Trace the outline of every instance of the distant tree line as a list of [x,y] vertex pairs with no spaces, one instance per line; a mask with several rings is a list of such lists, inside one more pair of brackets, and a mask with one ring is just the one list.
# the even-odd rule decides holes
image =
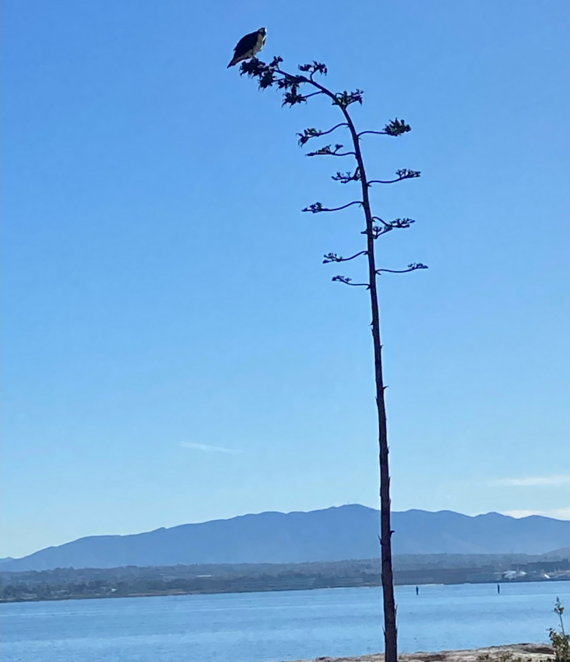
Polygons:
[[[380,585],[380,560],[374,559],[337,562],[290,564],[185,565],[162,567],[126,567],[106,569],[89,568],[85,569],[60,568],[54,570],[11,573],[0,572],[0,601],[14,601],[161,595],[272,591]],[[570,561],[566,559],[555,559],[522,555],[403,555],[395,558],[395,583],[417,585],[429,583],[455,584],[501,581],[504,571],[517,570],[515,581],[545,580],[545,572],[553,579],[570,579]]]

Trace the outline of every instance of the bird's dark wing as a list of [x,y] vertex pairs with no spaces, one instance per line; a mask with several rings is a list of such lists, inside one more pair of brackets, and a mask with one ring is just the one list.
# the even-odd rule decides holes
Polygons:
[[258,31],[251,33],[246,35],[239,41],[234,49],[234,57],[239,56],[246,53],[254,47],[257,42],[258,36]]

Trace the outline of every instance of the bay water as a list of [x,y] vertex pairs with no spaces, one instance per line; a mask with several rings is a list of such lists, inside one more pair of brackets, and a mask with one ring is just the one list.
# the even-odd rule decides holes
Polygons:
[[[0,662],[267,662],[367,654],[382,650],[381,588],[341,588],[304,591],[55,601],[0,604]],[[559,625],[553,609],[557,595],[570,611],[570,582],[502,583],[500,595],[495,584],[480,584],[419,586],[419,596],[413,586],[396,586],[400,648],[402,652],[473,648],[499,644],[548,641],[548,628]]]

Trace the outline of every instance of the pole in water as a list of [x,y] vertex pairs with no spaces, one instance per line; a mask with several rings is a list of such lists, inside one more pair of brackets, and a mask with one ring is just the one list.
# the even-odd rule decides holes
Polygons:
[[419,595],[419,588],[420,587],[416,586],[415,591],[416,591],[416,595]]
[[497,593],[500,594],[500,584],[497,584]]

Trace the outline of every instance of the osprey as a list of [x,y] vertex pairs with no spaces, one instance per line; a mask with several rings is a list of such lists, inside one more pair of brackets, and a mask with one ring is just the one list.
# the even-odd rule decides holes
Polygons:
[[267,31],[265,27],[263,27],[258,30],[245,36],[239,41],[234,49],[234,55],[228,66],[228,68],[236,64],[241,61],[255,57],[265,44]]

